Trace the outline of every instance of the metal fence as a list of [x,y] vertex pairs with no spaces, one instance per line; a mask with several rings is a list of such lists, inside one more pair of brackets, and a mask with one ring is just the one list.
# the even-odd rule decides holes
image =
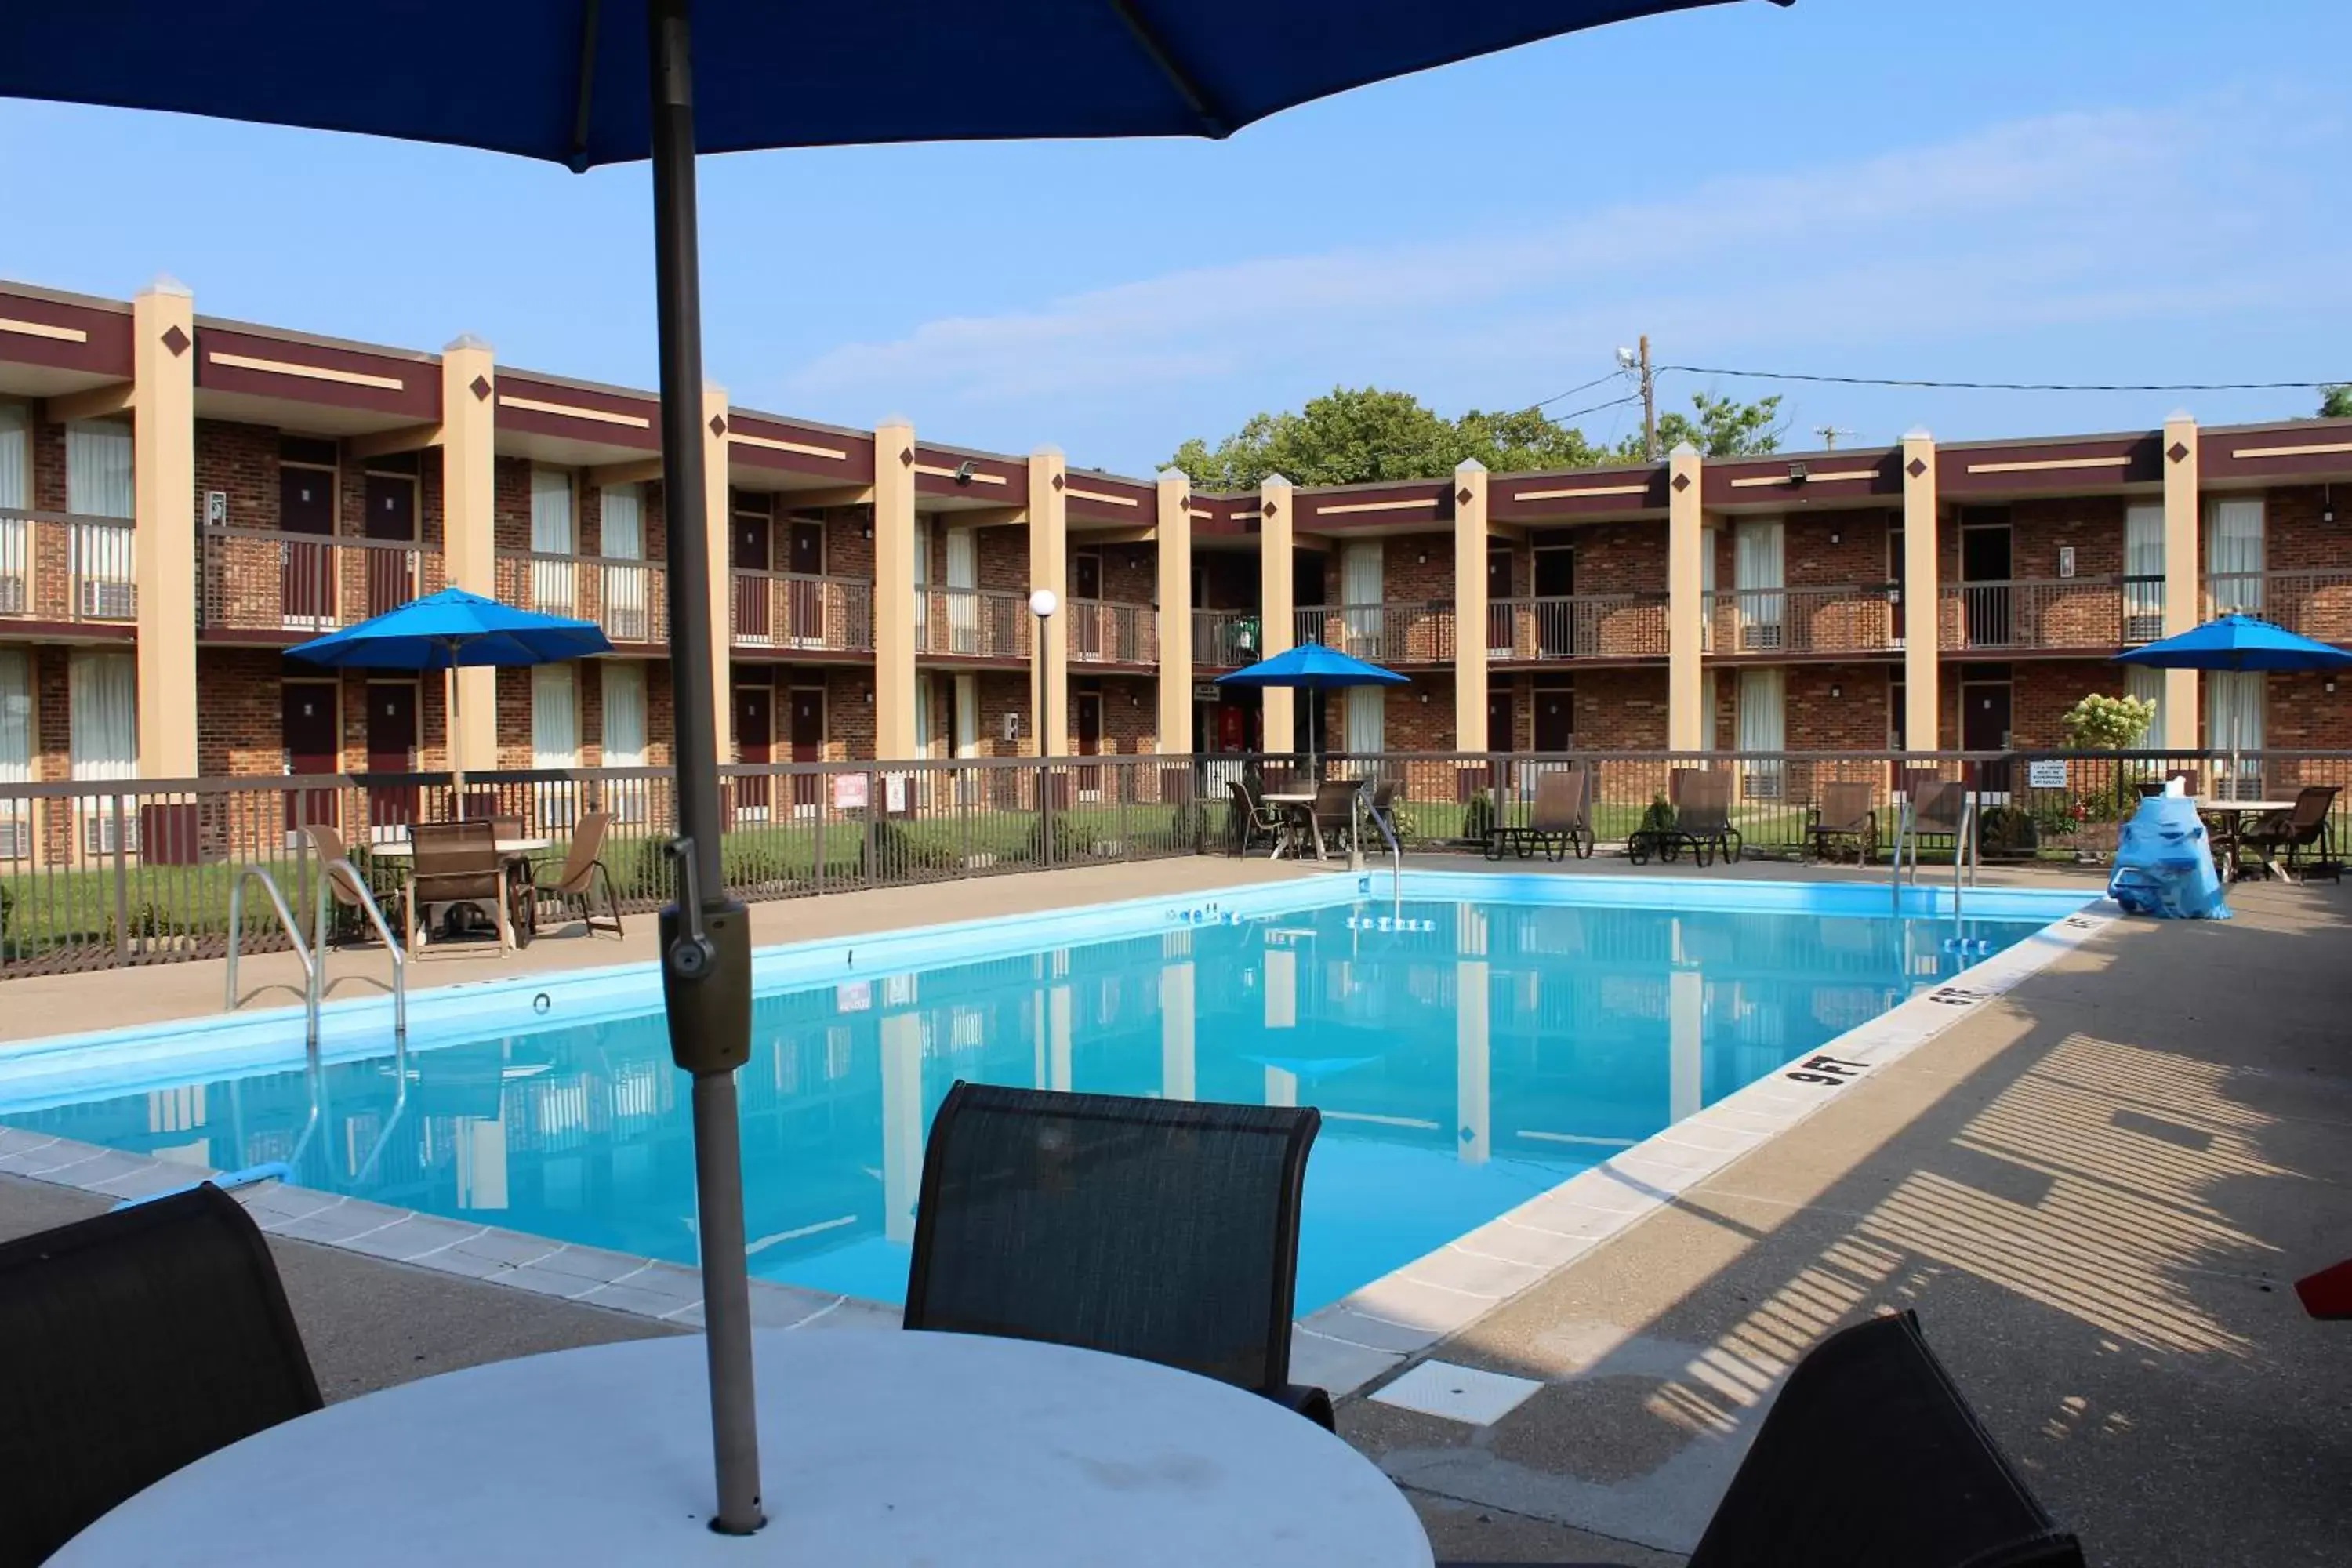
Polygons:
[[[1316,762],[1322,776],[1392,784],[1401,837],[1412,850],[1477,849],[1492,827],[1529,822],[1541,777],[1573,764],[1591,772],[1593,833],[1606,847],[1672,811],[1688,770],[1731,773],[1732,822],[1751,855],[1803,855],[1817,806],[1830,783],[1866,784],[1881,808],[1881,850],[1892,837],[1892,805],[1928,779],[1965,781],[1978,793],[1985,855],[2074,862],[2108,855],[2142,788],[2184,773],[2192,793],[2237,800],[2290,800],[2305,786],[2335,787],[2337,841],[2352,824],[2352,752],[1828,752],[1339,753]],[[1308,782],[1303,757],[1122,756],[725,766],[727,885],[752,901],[1019,871],[1239,850],[1231,785],[1247,779],[1274,793]],[[298,911],[310,910],[316,868],[301,829],[313,823],[334,828],[368,872],[386,910],[396,910],[402,862],[370,851],[406,837],[410,824],[450,818],[458,802],[447,773],[42,783],[0,787],[0,976],[214,957],[225,952],[231,891],[247,867],[270,873]],[[666,845],[676,805],[668,770],[643,768],[470,774],[464,816],[507,817],[561,858],[586,812],[608,812],[612,825],[603,855],[625,910],[649,910],[672,895]],[[248,947],[284,946],[266,914],[248,921]]]

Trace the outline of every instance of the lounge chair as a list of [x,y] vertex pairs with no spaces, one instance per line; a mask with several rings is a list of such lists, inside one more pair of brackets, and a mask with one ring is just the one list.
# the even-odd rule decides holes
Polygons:
[[1841,782],[1823,784],[1822,802],[1814,807],[1806,831],[1809,845],[1816,860],[1826,860],[1833,848],[1841,854],[1851,847],[1860,866],[1874,863],[1877,843],[1877,826],[1874,786],[1865,783]]
[[1498,825],[1489,829],[1485,845],[1486,859],[1499,860],[1507,847],[1524,860],[1541,848],[1557,863],[1571,849],[1580,859],[1591,858],[1597,841],[1591,823],[1591,777],[1590,770],[1579,763],[1540,773],[1529,817],[1526,825]]
[[2292,879],[2303,851],[2315,847],[2319,854],[2311,865],[2312,873],[2325,872],[2340,883],[2342,865],[2336,858],[2330,818],[2339,786],[2306,785],[2302,787],[2291,810],[2271,814],[2244,828],[2238,836],[2237,848],[2259,852],[2266,869],[2276,868],[2279,856],[2284,854],[2286,873]]
[[1232,806],[1232,829],[1238,855],[1248,856],[1255,840],[1273,839],[1277,852],[1288,831],[1288,819],[1283,812],[1255,797],[1246,783],[1238,779],[1228,784]]
[[[2076,1538],[2057,1528],[1989,1434],[1924,1340],[1913,1312],[1877,1317],[1829,1336],[1806,1354],[1781,1389],[1688,1563],[1688,1568],[1780,1568],[1799,1564],[1898,1564],[1905,1568],[2083,1568]],[[1840,1479],[1835,1488],[1819,1484],[1831,1474]],[[1458,1562],[1439,1568],[1476,1568]]]
[[508,877],[492,823],[485,818],[457,822],[412,826],[413,857],[411,873],[404,893],[404,931],[412,952],[422,951],[422,932],[436,914],[455,907],[472,907],[488,915],[496,925],[502,946],[515,947],[515,886]]
[[1661,860],[1673,861],[1687,847],[1698,867],[1709,866],[1718,853],[1727,863],[1737,863],[1742,847],[1742,836],[1728,823],[1732,775],[1706,768],[1676,768],[1669,777],[1673,816],[1670,825],[1638,828],[1626,839],[1627,858],[1638,866],[1655,854]]
[[1074,1094],[956,1082],[939,1108],[925,1154],[903,1321],[906,1330],[980,1333],[1083,1347],[1166,1364],[1254,1391],[1331,1428],[1332,1405],[1326,1391],[1288,1383],[1303,1175],[1320,1118],[1317,1110]]
[[[576,907],[588,936],[604,928],[615,936],[625,935],[620,910],[609,871],[600,857],[611,820],[609,812],[593,811],[583,814],[576,824],[561,872],[543,881],[541,874],[550,869],[546,863],[534,863],[524,893],[521,914],[524,928],[534,939],[538,931],[538,903],[544,900],[553,900],[565,910]],[[600,927],[597,908],[600,898],[606,924]]]
[[[240,1205],[209,1183],[0,1245],[0,1388],[6,1389],[6,1419],[0,1422],[0,1474],[5,1474],[5,1506],[0,1506],[0,1564],[37,1564],[111,1509],[167,1475],[258,1431],[321,1408],[320,1394],[263,1236]],[[217,1542],[218,1552],[233,1558],[233,1543]]]

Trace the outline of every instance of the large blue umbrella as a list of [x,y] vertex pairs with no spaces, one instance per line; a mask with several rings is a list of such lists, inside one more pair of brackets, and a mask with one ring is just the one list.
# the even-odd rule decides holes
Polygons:
[[2228,671],[2289,672],[2342,668],[2352,665],[2352,652],[2296,634],[2252,615],[2230,614],[2187,631],[2117,656],[2116,661],[2156,668]]
[[[1168,135],[1223,137],[1262,116],[1349,88],[1607,23],[1715,3],[1718,0],[1487,0],[1474,5],[1416,0],[902,0],[890,5],[694,0],[369,0],[299,7],[243,0],[114,0],[103,5],[24,4],[0,7],[0,95],[151,109],[471,146],[552,160],[575,169],[650,157],[653,167],[664,479],[670,518],[702,517],[705,490],[695,152],[910,141]],[[662,914],[665,991],[674,1058],[694,1076],[693,1109],[721,1530],[745,1532],[761,1523],[734,1070],[750,1056],[751,960],[747,914],[723,889],[707,536],[698,526],[667,531],[681,898]],[[464,59],[463,82],[451,79],[452,51]]]
[[[448,588],[372,618],[288,649],[289,656],[331,668],[448,670],[462,667],[517,667],[567,660],[613,651],[613,644],[593,623],[524,610],[456,588]],[[450,683],[449,744],[460,816],[465,796],[457,682]]]
[[[1321,644],[1300,645],[1216,679],[1216,685],[1247,689],[1288,688],[1320,695],[1324,691],[1360,686],[1409,684],[1409,678]],[[1308,774],[1313,777],[1315,721],[1309,717]]]

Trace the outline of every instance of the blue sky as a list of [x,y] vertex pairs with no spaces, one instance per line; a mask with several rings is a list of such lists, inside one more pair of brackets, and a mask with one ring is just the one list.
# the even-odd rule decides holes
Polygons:
[[[733,155],[703,163],[707,363],[739,403],[860,426],[897,411],[939,439],[1019,452],[1050,441],[1081,463],[1146,473],[1179,444],[1343,383],[1404,387],[1445,410],[1523,405],[1608,373],[1612,347],[1649,330],[1661,363],[1951,379],[2141,382],[2352,378],[2351,126],[2341,89],[2352,11],[2338,0],[2264,0],[2259,9],[2182,0],[1803,0],[1787,11],[1757,1],[1612,27],[1305,107],[1217,144],[1192,142],[939,146]],[[0,173],[13,217],[0,231],[0,277],[120,297],[165,270],[194,288],[200,311],[426,349],[473,331],[518,365],[646,386],[654,382],[648,184],[641,168],[572,174],[488,154],[121,112],[0,101]],[[2310,412],[2304,393],[2045,395],[1790,386],[1790,446],[1827,423],[1883,442],[1918,424],[1945,438],[2150,426],[2179,405],[2211,422]],[[1758,395],[1767,383],[1665,379],[1675,405],[1701,384]],[[1622,432],[1627,408],[1580,420],[1596,437]],[[1553,405],[1561,413],[1614,395],[1607,385]]]

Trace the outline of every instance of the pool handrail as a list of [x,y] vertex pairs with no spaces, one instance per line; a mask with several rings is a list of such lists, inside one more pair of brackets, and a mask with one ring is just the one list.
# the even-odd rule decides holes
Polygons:
[[318,1016],[314,998],[318,992],[319,957],[305,941],[299,926],[269,870],[261,865],[243,866],[233,885],[229,901],[225,1010],[233,1013],[240,1005],[237,988],[243,903],[247,882],[257,879],[263,886],[305,973],[306,1047],[315,1050],[318,1037]]
[[[334,894],[333,884],[338,872],[348,879],[346,885],[381,939],[392,963],[395,1043],[404,1052],[406,1024],[405,994],[406,957],[360,871],[348,857],[339,857],[322,866],[318,884],[316,921],[313,931],[318,957],[310,976],[308,1046],[316,1052],[320,1013],[323,1004],[329,923]],[[405,1099],[404,1070],[401,1092]]]

